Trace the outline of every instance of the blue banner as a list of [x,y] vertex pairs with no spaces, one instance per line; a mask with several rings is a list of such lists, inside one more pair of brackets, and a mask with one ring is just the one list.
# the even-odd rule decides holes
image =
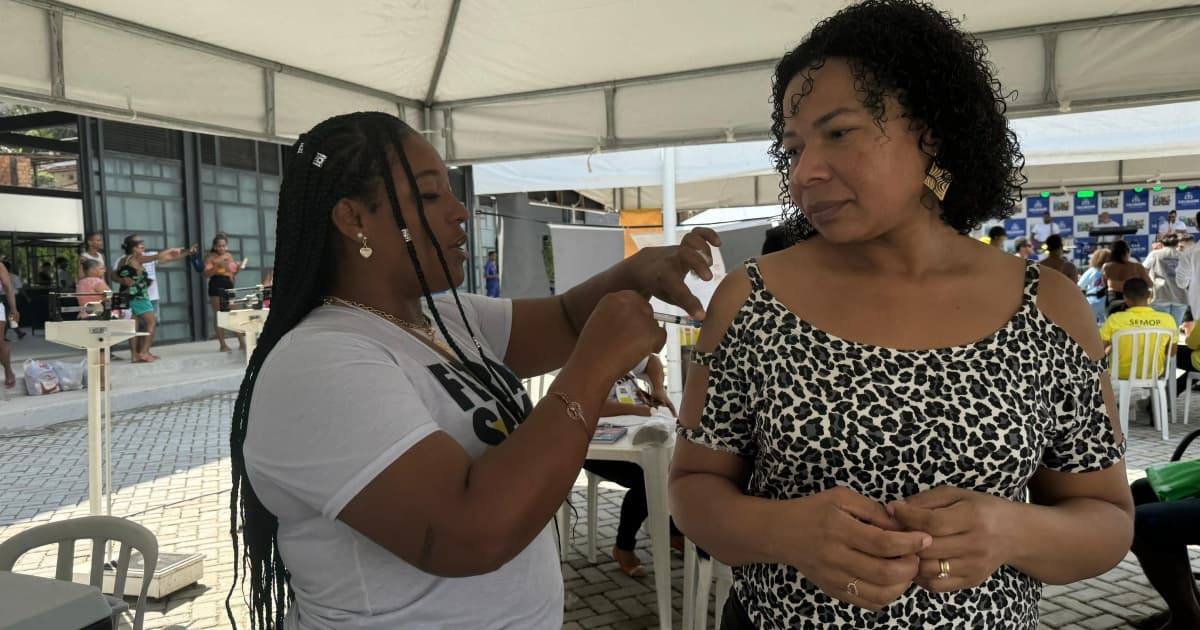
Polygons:
[[1183,191],[1178,191],[1175,198],[1177,211],[1193,211],[1200,210],[1200,190],[1190,189]]
[[1097,214],[1098,210],[1098,198],[1093,196],[1086,198],[1075,197],[1074,211],[1076,214],[1093,215]]
[[1171,231],[1167,221],[1168,216],[1168,212],[1151,212],[1149,215],[1149,227],[1152,234],[1156,235]]
[[1046,198],[1040,197],[1030,197],[1026,198],[1026,215],[1030,218],[1036,218],[1048,213],[1050,208],[1049,199]]
[[1130,247],[1132,254],[1140,261],[1144,261],[1149,252],[1149,236],[1143,235],[1126,235],[1122,239],[1127,242]]
[[1006,219],[1004,225],[1008,238],[1010,241],[1020,237],[1026,237],[1026,219]]
[[1124,191],[1124,212],[1145,212],[1149,210],[1149,198],[1148,191],[1144,190],[1140,192],[1129,190]]

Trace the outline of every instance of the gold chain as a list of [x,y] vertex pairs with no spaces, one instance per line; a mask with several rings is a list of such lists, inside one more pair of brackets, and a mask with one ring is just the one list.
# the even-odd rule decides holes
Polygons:
[[365,311],[392,323],[418,336],[428,340],[428,342],[448,356],[454,357],[454,354],[447,344],[436,337],[435,330],[427,316],[422,315],[424,322],[423,326],[409,322],[376,308],[357,302],[334,296],[324,296],[321,301],[326,305],[341,305]]

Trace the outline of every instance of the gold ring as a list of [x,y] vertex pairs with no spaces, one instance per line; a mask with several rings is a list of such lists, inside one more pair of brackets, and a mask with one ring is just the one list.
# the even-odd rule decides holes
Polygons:
[[940,571],[936,577],[939,579],[946,579],[951,576],[950,571],[950,565],[948,560],[944,559],[939,561],[939,565]]
[[859,594],[857,583],[859,582],[859,578],[854,578],[846,585],[845,589],[850,595],[854,596],[858,596]]

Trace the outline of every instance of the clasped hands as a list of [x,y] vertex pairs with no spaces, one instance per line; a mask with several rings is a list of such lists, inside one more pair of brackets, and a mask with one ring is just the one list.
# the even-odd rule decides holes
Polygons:
[[791,564],[829,596],[876,612],[904,594],[913,583],[932,592],[950,592],[979,586],[1005,564],[1011,544],[1006,533],[1013,502],[984,493],[943,485],[884,506],[845,487],[840,486],[797,501],[797,509],[805,511],[811,528],[803,528],[796,535],[807,537],[791,549],[803,549]]

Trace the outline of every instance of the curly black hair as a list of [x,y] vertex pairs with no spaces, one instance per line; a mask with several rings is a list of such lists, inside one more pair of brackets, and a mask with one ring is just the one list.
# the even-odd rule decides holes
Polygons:
[[[926,130],[920,149],[951,175],[952,183],[941,205],[942,219],[959,232],[968,233],[989,220],[1010,217],[1026,180],[1021,173],[1025,160],[1005,115],[1008,95],[1002,89],[983,42],[962,31],[959,21],[928,3],[911,0],[864,0],[820,22],[798,46],[782,58],[774,71],[772,90],[772,143],[768,152],[781,176],[780,202],[793,239],[802,240],[816,233],[788,193],[789,160],[782,147],[785,119],[793,113],[794,103],[784,103],[788,85],[797,75],[822,67],[828,58],[846,58],[863,103],[881,129],[885,118],[885,96],[895,96],[913,130]],[[811,75],[801,89],[802,97],[812,91]],[[927,197],[926,206],[932,208],[932,199]]]

